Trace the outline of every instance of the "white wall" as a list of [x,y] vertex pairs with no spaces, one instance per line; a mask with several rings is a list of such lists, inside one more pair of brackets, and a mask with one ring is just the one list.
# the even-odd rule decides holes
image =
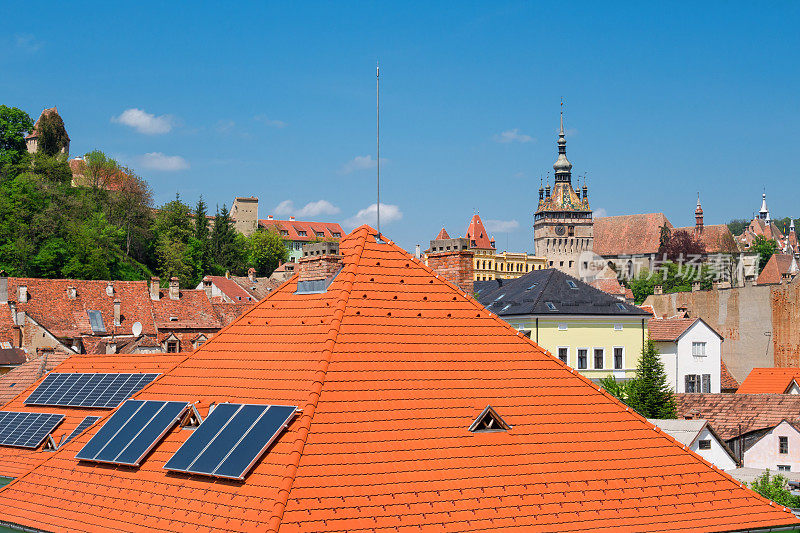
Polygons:
[[[709,430],[708,427],[705,427],[691,445],[690,449],[702,457],[707,461],[721,469],[726,470],[736,468],[736,463],[732,457],[726,452],[722,445]],[[711,440],[711,449],[705,450],[699,450],[699,440]]]
[[[677,393],[685,393],[685,375],[696,375],[711,374],[711,393],[720,393],[721,385],[721,339],[705,323],[698,321],[689,328],[677,342],[656,342],[656,346],[660,353],[669,382]],[[692,356],[692,342],[706,342],[706,356]]]
[[[744,452],[744,467],[763,469],[769,468],[772,472],[777,472],[777,465],[789,465],[792,472],[800,472],[800,433],[792,426],[786,422],[783,422],[766,434],[750,448]],[[779,436],[788,436],[788,454],[779,454]]]
[[[678,372],[678,368],[676,365],[677,349],[678,345],[674,342],[654,342],[660,354],[660,358],[665,370],[668,383],[672,388],[673,391],[678,392],[677,385],[676,376]],[[681,387],[681,392],[683,392],[683,387]]]

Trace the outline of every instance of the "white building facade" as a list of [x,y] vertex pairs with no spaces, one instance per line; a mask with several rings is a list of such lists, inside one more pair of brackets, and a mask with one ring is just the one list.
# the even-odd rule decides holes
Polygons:
[[655,319],[648,321],[651,338],[655,341],[670,384],[676,393],[721,393],[721,351],[723,339],[717,332],[701,319]]
[[647,419],[671,436],[680,443],[686,445],[688,449],[696,453],[712,464],[723,470],[728,470],[736,468],[737,464],[730,450],[713,430],[706,420],[698,419],[687,420],[683,419],[662,420],[658,419]]
[[746,468],[769,469],[773,472],[800,472],[800,431],[787,421],[783,421],[775,427],[769,430],[743,453],[743,463]]

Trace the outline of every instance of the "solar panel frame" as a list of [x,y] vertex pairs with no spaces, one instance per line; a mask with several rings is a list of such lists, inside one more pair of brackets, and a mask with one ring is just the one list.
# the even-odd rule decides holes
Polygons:
[[130,466],[139,466],[144,458],[164,436],[181,418],[189,406],[188,402],[141,400],[126,400],[76,455],[76,459]]
[[0,445],[36,449],[64,419],[65,415],[50,413],[27,413],[2,411],[0,415]]
[[[163,466],[166,470],[231,479],[243,480],[252,467],[287,426],[298,411],[296,406],[252,404],[220,404],[209,414],[203,422]],[[262,438],[265,433],[258,433],[259,429],[272,425],[268,438]],[[251,449],[245,454],[236,453],[246,441]],[[233,465],[234,459],[240,459],[238,468]],[[215,450],[215,445],[221,445],[221,449]],[[201,467],[204,460],[210,462]],[[244,425],[248,426],[245,430],[241,430]],[[240,460],[246,456],[246,461]]]
[[73,430],[58,446],[59,449],[64,446],[68,443],[74,438],[90,427],[99,420],[102,418],[99,416],[86,416]]
[[98,408],[114,408],[157,378],[161,374],[155,373],[57,373],[49,373],[35,390],[28,396],[24,403],[28,405]]

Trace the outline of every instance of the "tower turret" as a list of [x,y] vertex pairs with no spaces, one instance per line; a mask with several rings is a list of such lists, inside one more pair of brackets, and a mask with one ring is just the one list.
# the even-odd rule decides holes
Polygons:
[[553,166],[555,173],[555,183],[563,182],[567,183],[571,183],[571,171],[572,165],[568,160],[566,156],[566,144],[563,119],[563,100],[561,104],[562,108],[560,115],[560,129],[558,143],[558,156],[556,161]]
[[697,203],[695,211],[696,224],[695,231],[696,235],[702,234],[704,224],[703,217],[703,210],[701,205],[699,191],[698,194]]

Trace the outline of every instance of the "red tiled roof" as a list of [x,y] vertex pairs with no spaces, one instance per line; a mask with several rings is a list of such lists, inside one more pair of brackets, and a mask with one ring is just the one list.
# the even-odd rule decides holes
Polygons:
[[[267,296],[270,292],[278,287],[287,279],[293,275],[293,271],[287,270],[285,263],[276,269],[273,273],[273,277],[257,277],[255,282],[251,281],[247,276],[233,277],[231,279],[250,295],[253,301],[257,301],[262,299]],[[288,263],[293,268],[296,263]]]
[[[262,219],[258,221],[259,227],[266,228],[272,228],[279,232],[285,240],[294,241],[306,241],[311,242],[320,239],[339,239],[344,233],[341,227],[338,223],[317,222],[286,220],[276,220]],[[316,235],[320,233],[323,235]]]
[[73,158],[68,161],[69,166],[73,176],[74,185],[88,187],[98,185],[102,188],[109,191],[121,191],[126,185],[126,181],[130,180],[131,176],[127,173],[121,170],[116,170],[104,176],[100,179],[98,184],[92,183],[86,176],[86,165],[84,159]]
[[434,240],[450,239],[450,237],[445,228],[443,227],[438,234]]
[[470,240],[472,248],[483,249],[494,249],[493,240],[488,235],[478,214],[474,214],[471,220],[466,233],[466,238]]
[[591,286],[609,294],[616,296],[621,296],[625,297],[627,293],[626,288],[623,287],[616,278],[598,278],[589,283]]
[[784,274],[789,274],[795,264],[793,255],[788,255],[776,253],[771,256],[763,270],[759,275],[756,282],[759,285],[780,283]]
[[[155,322],[160,332],[181,329],[193,328],[198,329],[218,329],[222,327],[221,322],[204,291],[195,289],[180,289],[180,299],[174,300],[168,297],[169,291],[162,291],[162,297],[157,301],[152,301],[152,306]],[[178,320],[170,320],[174,317]]]
[[696,238],[702,244],[705,249],[706,253],[711,253],[730,252],[737,251],[738,247],[734,238],[727,225],[722,224],[716,225],[705,225],[698,236],[695,226],[675,228],[674,231],[685,231]]
[[[73,355],[59,360],[60,364],[52,372],[147,373],[163,373],[185,358],[185,354],[99,355]],[[3,410],[19,412],[45,412],[65,415],[65,419],[51,434],[55,442],[58,443],[64,438],[87,416],[105,416],[111,412],[107,409],[68,408],[49,406],[30,406],[24,404],[24,400],[33,392],[40,380],[29,380],[25,387],[18,387],[14,399],[4,406]],[[50,456],[52,452],[22,448],[0,447],[0,476],[11,477],[20,476]]]
[[[17,310],[25,312],[54,335],[60,338],[73,338],[83,335],[91,335],[92,331],[87,311],[92,310],[100,311],[106,330],[110,334],[112,330],[118,334],[132,334],[131,327],[136,322],[141,322],[145,334],[155,334],[148,288],[146,281],[105,281],[31,278],[16,278],[8,277],[9,297],[17,300],[19,286],[27,286],[28,301],[24,303],[17,302]],[[121,325],[114,327],[113,301],[118,298],[121,300]],[[70,286],[77,288],[77,297],[73,300],[69,300],[67,290]],[[110,296],[105,292],[110,282],[115,292]]]
[[220,320],[222,327],[224,327],[232,323],[240,316],[245,313],[248,309],[254,305],[255,301],[248,301],[246,302],[237,302],[233,303],[225,302],[212,302],[212,306]]
[[27,360],[27,356],[25,351],[19,348],[15,348],[0,348],[0,365],[19,365],[25,363]]
[[229,298],[234,301],[251,301],[253,298],[251,294],[243,288],[235,281],[224,276],[208,276],[217,288]]
[[695,318],[671,318],[665,319],[653,318],[648,321],[648,328],[650,336],[654,341],[675,341],[683,335],[683,333],[699,319]]
[[723,439],[728,440],[755,430],[774,427],[784,420],[800,421],[800,395],[776,394],[760,394],[698,393],[688,394],[680,393],[675,395],[678,417],[683,418],[690,416],[707,420],[717,431]]
[[40,355],[0,376],[0,405],[4,405],[20,393],[26,389],[43,375],[50,371],[67,358],[70,354],[58,351],[54,352],[49,352],[45,355]]
[[594,226],[593,251],[600,256],[613,256],[657,253],[660,245],[661,228],[666,224],[671,230],[672,225],[663,213],[651,213],[594,218]]
[[739,387],[736,393],[762,393],[781,394],[787,391],[792,382],[795,381],[800,385],[800,368],[753,368]]
[[[97,430],[95,426],[0,491],[0,520],[47,530],[279,531],[352,532],[505,530],[528,531],[659,531],[692,530],[719,531],[798,524],[791,512],[768,502],[692,453],[542,349],[392,243],[376,242],[376,231],[363,225],[340,244],[343,268],[324,293],[296,294],[296,276],[136,395],[140,399],[196,401],[203,415],[211,402],[243,402],[300,406],[302,410],[241,483],[167,472],[162,466],[192,432],[173,429],[137,469],[78,462],[73,456]],[[495,433],[470,433],[467,428],[489,404],[513,429]]]
[[734,378],[727,368],[727,366],[723,360],[721,360],[721,390],[726,391],[736,391],[740,385],[738,381]]

